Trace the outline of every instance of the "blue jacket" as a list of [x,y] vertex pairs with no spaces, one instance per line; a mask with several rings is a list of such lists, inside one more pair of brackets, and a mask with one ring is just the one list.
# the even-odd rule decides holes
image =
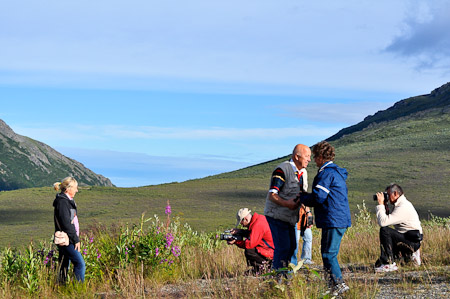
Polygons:
[[346,228],[351,226],[351,217],[348,200],[348,192],[346,184],[346,180],[348,174],[347,170],[338,166],[331,161],[329,161],[322,165],[314,179],[312,189],[312,193],[302,193],[301,198],[301,202],[307,206],[314,207],[315,220],[317,228]]

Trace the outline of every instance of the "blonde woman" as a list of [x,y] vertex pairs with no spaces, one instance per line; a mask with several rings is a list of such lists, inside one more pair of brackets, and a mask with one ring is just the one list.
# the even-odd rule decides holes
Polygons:
[[61,283],[65,283],[70,263],[73,264],[74,277],[79,281],[83,283],[85,274],[85,263],[80,251],[81,247],[79,237],[79,224],[77,214],[77,207],[74,198],[75,195],[78,191],[78,182],[72,177],[67,177],[60,183],[54,183],[54,189],[61,192],[57,194],[53,203],[54,209],[54,213],[55,231],[63,231],[67,233],[69,237],[69,246],[58,246],[59,252],[59,258],[60,268],[59,279]]

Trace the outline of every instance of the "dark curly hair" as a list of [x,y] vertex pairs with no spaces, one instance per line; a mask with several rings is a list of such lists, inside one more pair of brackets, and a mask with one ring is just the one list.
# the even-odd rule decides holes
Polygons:
[[334,147],[327,142],[325,141],[321,141],[313,146],[312,152],[315,158],[316,157],[321,157],[326,161],[334,160],[335,156],[335,152]]

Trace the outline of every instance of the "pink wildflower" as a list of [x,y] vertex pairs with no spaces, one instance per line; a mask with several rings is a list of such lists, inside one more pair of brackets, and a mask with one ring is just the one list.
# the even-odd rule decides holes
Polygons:
[[177,257],[181,254],[181,250],[179,246],[174,246],[172,249],[172,254],[176,257]]
[[171,206],[168,204],[165,209],[165,213],[166,215],[170,215],[171,213]]

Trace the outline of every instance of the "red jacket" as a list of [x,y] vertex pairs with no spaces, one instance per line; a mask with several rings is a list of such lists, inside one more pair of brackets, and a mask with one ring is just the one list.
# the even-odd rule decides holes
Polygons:
[[267,221],[265,216],[254,213],[251,219],[248,230],[249,230],[250,234],[248,239],[244,241],[236,241],[235,244],[239,247],[247,249],[255,248],[260,254],[268,258],[273,259],[274,245],[269,225]]

